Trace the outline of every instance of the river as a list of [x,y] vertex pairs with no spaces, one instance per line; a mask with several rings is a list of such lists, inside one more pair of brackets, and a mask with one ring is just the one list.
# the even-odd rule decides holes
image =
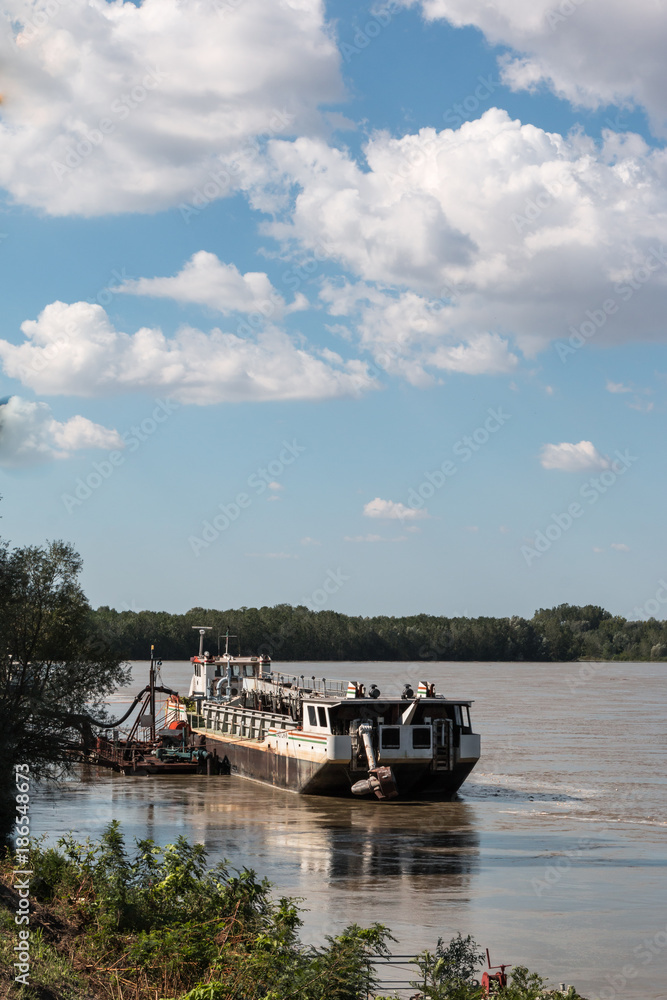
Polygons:
[[[412,954],[460,931],[490,949],[492,961],[527,965],[554,982],[572,983],[584,995],[602,1000],[665,1000],[667,994],[667,739],[665,731],[667,663],[342,663],[284,664],[285,672],[378,683],[384,694],[399,693],[405,681],[430,680],[449,698],[473,698],[473,728],[482,735],[482,758],[454,803],[428,804],[302,797],[232,776],[131,778],[90,769],[59,787],[39,788],[32,803],[32,827],[52,842],[68,830],[94,838],[113,817],[121,820],[128,839],[150,836],[162,844],[181,834],[207,845],[212,863],[226,857],[234,868],[251,867],[274,884],[277,892],[302,898],[305,941],[319,942],[351,923],[387,923],[396,939],[394,954]],[[165,661],[161,673],[164,684],[187,692],[191,664]],[[111,709],[117,713],[146,682],[147,664],[136,663],[131,687],[115,696]],[[397,968],[383,972],[386,983],[412,975]]]

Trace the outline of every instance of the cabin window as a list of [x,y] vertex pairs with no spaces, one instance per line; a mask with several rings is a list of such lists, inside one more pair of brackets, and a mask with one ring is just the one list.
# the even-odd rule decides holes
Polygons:
[[308,717],[310,726],[314,727],[317,726],[317,722],[315,706],[309,705],[308,708]]
[[201,675],[201,669],[199,664],[195,664],[195,676],[200,677]]
[[328,728],[328,724],[326,710],[323,706],[318,706],[319,725],[324,728]]
[[471,723],[469,707],[467,706],[462,706],[463,725],[465,729],[471,730]]
[[462,726],[461,706],[458,705],[454,706],[455,720],[456,724],[460,727]]
[[381,749],[398,749],[400,746],[400,730],[398,727],[382,728],[381,745]]
[[431,745],[431,729],[426,727],[414,727],[412,731],[412,735],[413,749],[430,749]]

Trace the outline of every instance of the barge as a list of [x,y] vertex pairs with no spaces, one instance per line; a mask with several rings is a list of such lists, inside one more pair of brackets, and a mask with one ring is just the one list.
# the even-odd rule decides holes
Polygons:
[[187,702],[174,696],[167,707],[174,717],[187,723],[203,747],[223,760],[230,773],[304,794],[374,796],[379,799],[424,797],[450,801],[480,758],[480,736],[472,731],[469,700],[452,700],[436,692],[433,684],[420,680],[416,692],[406,683],[400,697],[384,697],[374,683],[367,692],[356,680],[343,684],[273,672],[269,656],[231,656],[227,634],[224,653],[214,655],[202,649],[207,627],[200,627],[199,654],[190,659],[194,668]]

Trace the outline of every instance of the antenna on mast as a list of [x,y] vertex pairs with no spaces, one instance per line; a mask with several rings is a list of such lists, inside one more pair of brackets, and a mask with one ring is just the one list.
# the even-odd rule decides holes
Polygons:
[[192,628],[198,630],[200,635],[199,650],[199,655],[200,659],[203,655],[203,644],[205,633],[208,630],[212,629],[212,626],[192,626]]

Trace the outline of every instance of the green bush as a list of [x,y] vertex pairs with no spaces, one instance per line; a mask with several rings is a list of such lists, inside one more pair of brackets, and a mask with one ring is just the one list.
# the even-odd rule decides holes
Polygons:
[[[300,917],[293,899],[272,899],[269,883],[248,869],[230,873],[225,862],[208,869],[206,850],[181,838],[161,849],[151,840],[138,840],[133,851],[127,848],[118,822],[113,822],[97,843],[77,843],[71,835],[60,840],[57,849],[36,845],[31,853],[32,885],[39,903],[33,918],[31,980],[52,1000],[250,1000],[362,1000],[377,995],[378,980],[372,959],[389,954],[390,931],[379,923],[365,929],[354,923],[319,947],[304,947],[299,938]],[[482,992],[474,979],[483,956],[473,939],[459,934],[446,945],[439,938],[434,952],[424,951],[415,959],[421,978],[412,984],[425,1000],[480,1000]],[[2,968],[13,953],[15,926],[10,912],[0,909],[0,994],[14,1000],[35,1000],[35,996],[3,978]],[[514,970],[504,1000],[539,1000],[546,996],[543,979],[520,966]],[[10,885],[13,863],[11,857],[0,865],[0,874]],[[42,934],[39,913],[49,913]],[[567,1000],[582,1000],[574,993]]]

